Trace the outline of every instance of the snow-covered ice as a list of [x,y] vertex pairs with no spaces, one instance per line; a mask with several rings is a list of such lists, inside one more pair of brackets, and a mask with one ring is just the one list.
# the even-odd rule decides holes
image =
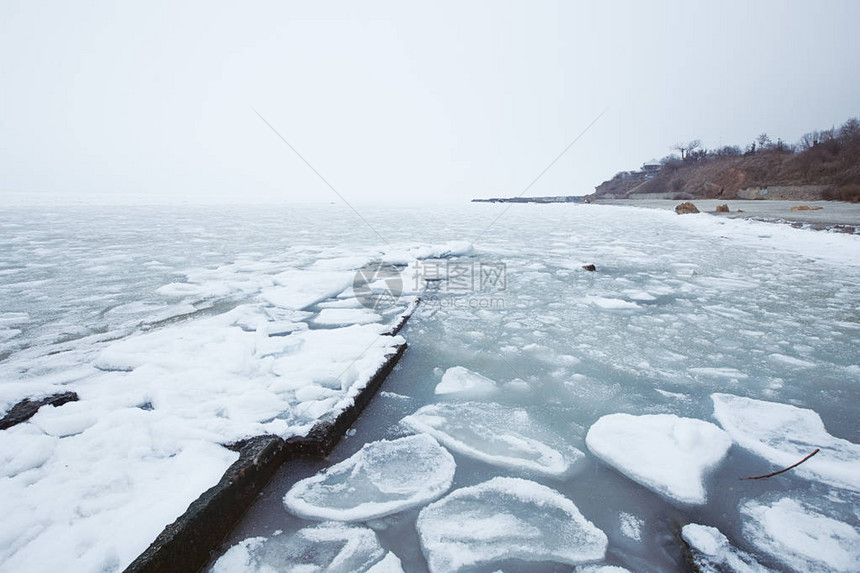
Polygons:
[[568,473],[573,464],[584,455],[563,437],[545,427],[524,409],[509,407],[494,403],[460,402],[427,405],[402,420],[403,424],[417,432],[426,432],[454,451],[490,464],[548,476],[560,477]]
[[701,573],[770,573],[772,570],[760,564],[748,554],[739,550],[731,545],[728,539],[717,528],[698,524],[688,524],[683,527],[681,533],[684,540],[690,548],[692,555],[693,562]]
[[383,566],[378,571],[396,571],[391,560],[382,565],[387,556],[374,531],[368,528],[335,523],[323,523],[318,525],[301,529],[292,535],[281,533],[268,538],[263,537],[249,538],[231,547],[212,567],[211,573],[273,573],[277,572],[294,573],[360,573],[370,571],[377,565]]
[[[856,526],[836,519],[801,501],[788,497],[783,497],[771,503],[752,500],[743,503],[738,510],[745,518],[743,529],[745,538],[763,552],[795,571],[807,571],[811,573],[837,572],[846,573],[860,571],[860,529]],[[853,519],[856,524],[856,512]]]
[[422,510],[416,524],[431,572],[449,572],[480,564],[486,564],[507,559],[519,559],[525,561],[551,561],[574,564],[600,560],[604,556],[608,542],[605,534],[584,517],[574,503],[554,490],[535,482],[516,478],[496,478],[478,485],[459,489]]
[[683,503],[702,504],[708,500],[704,482],[707,473],[722,461],[731,446],[731,441],[727,434],[716,426],[707,422],[665,414],[637,416],[619,413],[604,416],[592,425],[586,437],[586,444],[591,452],[635,481],[664,496]]
[[714,416],[733,439],[741,446],[768,460],[781,468],[793,465],[819,448],[819,452],[791,471],[799,476],[860,492],[860,445],[833,436],[827,432],[819,415],[814,411],[787,404],[759,400],[727,394],[716,393],[711,396],[714,404]]
[[361,324],[366,324],[378,322],[383,319],[380,315],[366,309],[334,308],[325,308],[313,319],[313,323],[319,325],[338,325]]
[[372,520],[428,503],[443,495],[451,486],[456,467],[452,456],[426,433],[388,441],[380,441],[366,444],[356,454],[316,475],[298,482],[285,494],[284,503],[288,511],[307,519],[333,520],[351,522]]
[[492,393],[497,389],[497,385],[494,381],[479,374],[460,366],[447,369],[444,374],[441,381],[436,386],[434,392],[438,395],[450,395],[455,394],[459,397],[475,397]]
[[383,559],[372,566],[367,571],[367,573],[404,573],[401,561],[393,552],[389,552]]

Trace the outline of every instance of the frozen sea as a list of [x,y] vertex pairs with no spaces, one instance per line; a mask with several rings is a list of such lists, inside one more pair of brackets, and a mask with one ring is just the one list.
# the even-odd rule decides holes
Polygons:
[[[257,433],[300,434],[350,391],[347,380],[360,380],[389,349],[377,336],[415,293],[424,301],[402,333],[410,347],[381,392],[328,460],[285,467],[227,544],[216,571],[287,570],[302,555],[304,570],[489,571],[584,571],[592,565],[647,571],[687,571],[681,531],[701,565],[732,570],[858,571],[860,460],[857,412],[860,396],[860,237],[749,221],[604,205],[479,205],[421,208],[359,207],[364,222],[345,206],[73,207],[8,208],[0,211],[0,412],[27,397],[74,389],[81,401],[43,409],[29,422],[0,432],[0,570],[120,571],[236,458],[223,444]],[[391,308],[369,310],[356,303],[350,288],[356,269],[375,259],[398,264],[402,296]],[[821,452],[795,470],[763,480],[739,481],[789,466],[817,448]],[[363,505],[352,507],[342,488],[359,490]],[[415,433],[432,436],[416,444],[398,441]]]

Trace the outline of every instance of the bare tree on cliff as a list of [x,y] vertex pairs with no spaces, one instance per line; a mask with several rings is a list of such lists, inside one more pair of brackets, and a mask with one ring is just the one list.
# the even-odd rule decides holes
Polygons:
[[693,140],[685,144],[681,143],[677,143],[671,148],[680,152],[681,157],[682,161],[688,157],[691,152],[695,150],[701,146],[701,141],[697,139],[698,140]]

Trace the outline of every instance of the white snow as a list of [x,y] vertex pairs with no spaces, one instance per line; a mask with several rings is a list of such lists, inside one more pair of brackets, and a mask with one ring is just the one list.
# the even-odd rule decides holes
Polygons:
[[379,518],[433,501],[445,493],[451,486],[456,466],[452,456],[429,435],[421,434],[388,441],[379,441],[366,444],[356,454],[316,475],[298,482],[285,494],[284,503],[287,509],[298,516],[308,519],[347,521],[366,521]]
[[691,504],[703,504],[708,500],[704,482],[706,473],[722,461],[731,445],[731,441],[727,434],[715,425],[699,420],[663,414],[637,416],[619,413],[604,416],[592,425],[586,437],[586,444],[592,453],[628,477],[648,488],[675,501]]
[[497,386],[496,382],[477,373],[460,366],[456,366],[446,370],[440,383],[436,385],[434,392],[437,395],[447,395],[456,394],[460,397],[474,397],[489,394],[496,390]]
[[312,322],[319,325],[335,325],[366,324],[379,322],[383,319],[380,315],[366,309],[334,308],[325,308],[314,318]]
[[719,573],[725,571],[732,573],[768,573],[772,570],[759,564],[754,558],[732,546],[727,538],[717,528],[696,524],[688,524],[683,527],[681,533],[684,540],[691,549],[694,563],[702,573]]
[[506,559],[518,559],[526,561],[552,561],[568,564],[584,563],[603,559],[608,543],[606,535],[581,515],[575,504],[554,490],[534,482],[516,478],[503,478],[499,477],[475,486],[459,489],[422,510],[416,523],[422,547],[432,573],[456,571],[472,566],[487,564]]
[[739,510],[746,519],[742,524],[745,538],[762,551],[794,570],[814,573],[833,572],[848,573],[860,570],[860,532],[857,527],[830,517],[788,496],[769,504],[753,500],[742,503]]
[[277,286],[264,289],[260,295],[263,300],[279,307],[296,310],[303,310],[322,300],[336,296],[350,286],[355,276],[354,272],[288,270],[276,275],[272,278]]
[[219,558],[211,569],[211,573],[360,573],[370,571],[377,563],[383,567],[376,571],[397,571],[389,568],[394,565],[390,560],[383,566],[381,562],[387,557],[373,530],[364,527],[350,526],[338,523],[323,523],[318,525],[301,529],[292,535],[281,533],[268,538],[262,537],[249,538],[235,545]]
[[555,477],[560,477],[568,473],[575,462],[583,456],[582,452],[569,444],[566,440],[537,421],[525,410],[492,403],[465,402],[461,403],[443,403],[427,405],[402,420],[403,424],[418,432],[426,432],[451,450],[493,465]]
[[[716,393],[711,396],[714,404],[714,416],[729,434],[738,444],[771,462],[782,469],[798,462],[816,449],[821,451],[789,472],[801,477],[860,492],[860,445],[829,435],[820,417],[816,412],[787,404],[759,400],[727,394]],[[764,468],[762,474],[774,469]]]

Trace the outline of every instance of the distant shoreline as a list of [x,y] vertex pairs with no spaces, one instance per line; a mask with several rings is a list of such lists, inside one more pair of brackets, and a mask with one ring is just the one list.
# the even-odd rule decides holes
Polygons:
[[[705,199],[691,200],[701,212],[727,218],[743,218],[768,222],[788,224],[802,228],[860,234],[860,204],[837,201],[742,200]],[[655,209],[670,210],[683,201],[667,199],[613,199],[595,201],[591,204],[625,206]],[[791,207],[802,205],[821,206],[821,210],[801,211],[792,211]],[[729,206],[730,213],[716,213],[716,206],[725,204]]]

